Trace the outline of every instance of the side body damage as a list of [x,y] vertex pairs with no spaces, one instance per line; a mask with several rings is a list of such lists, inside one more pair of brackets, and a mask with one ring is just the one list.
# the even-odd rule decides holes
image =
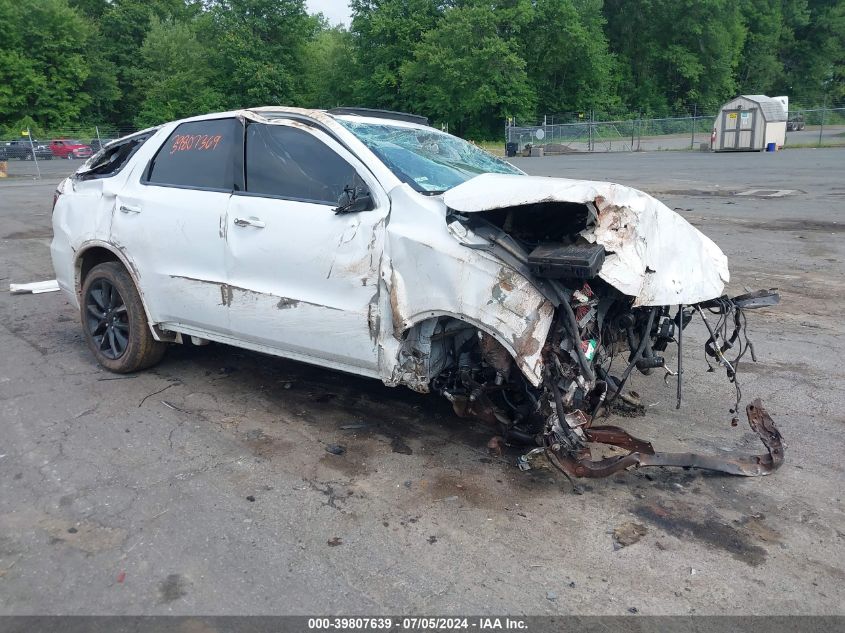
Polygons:
[[[679,407],[682,394],[682,354],[671,364],[665,351],[673,344],[682,350],[684,329],[693,318],[701,318],[711,334],[704,351],[737,388],[734,412],[739,408],[738,360],[754,350],[745,332],[746,310],[778,302],[775,292],[762,292],[732,298],[722,295],[729,276],[726,257],[713,242],[651,196],[627,187],[606,183],[528,176],[461,140],[418,123],[372,117],[285,108],[261,108],[190,118],[115,141],[58,187],[54,203],[52,255],[59,285],[78,306],[83,278],[100,263],[119,261],[137,288],[153,337],[161,341],[216,341],[365,376],[447,397],[458,415],[476,417],[496,426],[502,441],[534,447],[570,476],[603,476],[630,466],[669,465],[705,468],[736,474],[766,474],[783,462],[783,443],[773,423],[757,400],[746,409],[750,424],[768,449],[767,455],[714,457],[657,453],[650,443],[598,422],[620,408],[642,409],[623,389],[633,370],[676,379]],[[336,165],[325,175],[305,157],[298,173],[328,178],[304,198],[295,187],[280,194],[250,190],[250,166],[271,158],[245,160],[246,137],[253,131],[296,137]],[[213,165],[226,166],[218,187],[202,186],[201,174],[186,184],[152,176],[158,155],[183,126],[229,135]],[[590,444],[605,443],[628,450],[627,456],[593,460]],[[334,185],[344,187],[336,203]],[[613,357],[623,358],[612,372]]]
[[[413,222],[404,215],[410,190],[399,186],[391,192],[392,210],[382,267],[382,313],[387,320],[379,342],[383,380],[389,385],[403,384],[420,391],[436,390],[451,401],[457,415],[474,417],[495,425],[505,442],[533,446],[569,477],[603,477],[629,467],[658,466],[694,467],[747,476],[769,474],[782,463],[785,444],[759,399],[746,407],[747,420],[768,451],[760,455],[725,454],[718,457],[655,452],[652,444],[599,421],[618,409],[639,407],[623,389],[632,372],[660,371],[677,382],[678,408],[681,402],[683,330],[694,317],[702,318],[710,333],[705,352],[736,386],[737,400],[731,412],[738,411],[741,396],[737,376],[738,359],[754,351],[745,331],[745,310],[777,303],[778,294],[766,290],[733,299],[722,295],[729,276],[726,257],[714,243],[650,195],[625,187],[604,183],[490,174],[479,176],[426,203],[424,214],[416,207]],[[593,460],[589,444],[607,444],[630,451],[625,455]],[[616,355],[625,358],[618,375],[610,374],[610,362]],[[678,348],[677,361],[670,367],[665,353],[671,343]]]

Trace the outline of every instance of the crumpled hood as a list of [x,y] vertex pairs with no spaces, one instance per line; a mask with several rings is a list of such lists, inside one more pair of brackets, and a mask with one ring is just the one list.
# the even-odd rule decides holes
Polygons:
[[648,194],[629,187],[605,182],[499,174],[482,174],[444,193],[444,202],[449,208],[462,213],[472,213],[545,202],[593,203],[598,213],[598,223],[580,233],[586,240],[603,245],[607,256],[598,275],[624,294],[635,297],[635,306],[692,304],[720,296],[729,278],[727,258],[718,246],[679,215]]

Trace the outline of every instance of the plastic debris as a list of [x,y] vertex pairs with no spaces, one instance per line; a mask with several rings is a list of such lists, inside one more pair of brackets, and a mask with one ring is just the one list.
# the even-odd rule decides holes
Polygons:
[[9,290],[10,294],[38,294],[60,290],[57,280],[53,279],[48,281],[37,282],[21,284],[10,284]]

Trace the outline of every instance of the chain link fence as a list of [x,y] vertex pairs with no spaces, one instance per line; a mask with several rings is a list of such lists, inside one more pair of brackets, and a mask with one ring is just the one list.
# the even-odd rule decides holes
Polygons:
[[[528,123],[510,120],[505,129],[505,153],[509,155],[533,156],[588,152],[683,150],[709,150],[716,113],[699,113],[695,111],[686,115],[660,118],[647,118],[637,115],[625,117],[605,118],[593,112],[570,115],[546,115],[542,120]],[[828,107],[803,108],[798,106],[791,107],[788,115],[786,147],[806,147],[845,146],[845,103]]]
[[[596,112],[544,116],[542,120],[530,122],[509,121],[505,129],[505,144],[493,153],[528,156],[591,152],[624,152],[674,150],[709,150],[712,131],[716,113],[701,113],[695,111],[672,117],[650,118],[637,115],[617,116]],[[46,131],[27,128],[0,131],[0,177],[44,178],[59,179],[78,168],[80,163],[110,141],[138,130],[134,128],[117,128],[106,125],[72,126]],[[845,102],[817,107],[805,107],[790,103],[786,147],[828,147],[845,146]]]
[[94,125],[69,127],[51,130],[45,132],[27,127],[0,133],[0,177],[47,178],[59,174],[59,178],[77,169],[79,165],[110,141],[134,132],[134,128],[118,128]]

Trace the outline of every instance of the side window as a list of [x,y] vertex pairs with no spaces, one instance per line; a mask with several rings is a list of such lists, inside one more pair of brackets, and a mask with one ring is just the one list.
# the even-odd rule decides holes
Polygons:
[[102,150],[91,159],[90,167],[78,176],[83,180],[111,177],[119,173],[139,148],[152,136],[153,132],[133,137]]
[[151,162],[146,183],[231,191],[235,188],[235,149],[241,145],[240,136],[242,129],[241,124],[235,119],[216,119],[184,123],[178,126],[159,150]]
[[248,125],[246,133],[246,191],[251,193],[335,205],[346,186],[354,185],[357,176],[354,168],[330,148],[311,134],[301,129],[281,125],[253,124]]

